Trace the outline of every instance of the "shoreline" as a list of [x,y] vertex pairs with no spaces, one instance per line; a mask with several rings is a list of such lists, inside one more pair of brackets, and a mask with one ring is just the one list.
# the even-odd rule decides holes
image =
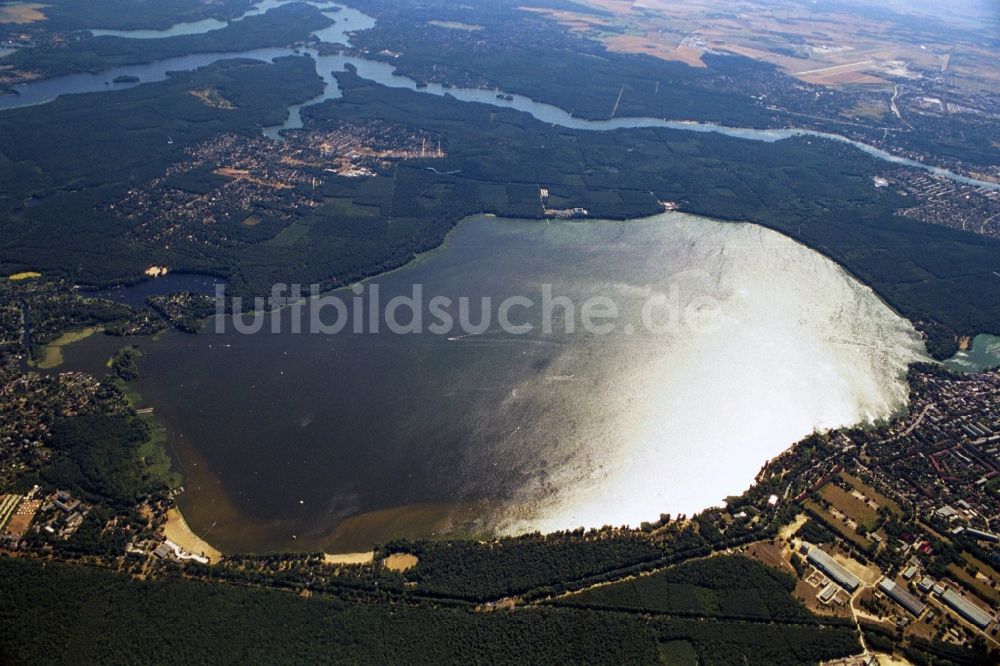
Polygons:
[[[926,345],[930,338],[917,324],[918,320],[910,318],[874,285],[863,279],[823,248],[813,246],[777,227],[765,223],[739,218],[716,217],[699,211],[677,209],[657,212],[649,215],[631,218],[591,217],[561,220],[555,217],[528,218],[524,217],[504,217],[488,211],[480,211],[466,216],[457,221],[445,234],[438,245],[415,254],[404,263],[358,278],[351,282],[321,290],[315,297],[319,298],[347,291],[358,285],[364,285],[381,278],[418,266],[438,253],[447,250],[450,238],[460,227],[477,218],[484,218],[529,223],[546,223],[561,222],[586,224],[594,222],[628,223],[645,221],[664,215],[676,215],[689,216],[725,224],[743,224],[755,226],[778,234],[832,262],[854,280],[874,294],[877,299],[920,333]],[[309,302],[315,296],[304,293],[299,301],[261,310],[250,310],[246,313],[273,316],[288,308]],[[225,287],[227,278],[216,272],[201,272],[182,267],[170,270],[172,274],[204,277],[217,280]],[[126,289],[157,280],[148,276],[140,276],[133,281],[124,280],[106,288],[110,290]],[[943,364],[955,361],[958,354],[962,351],[956,341],[954,352],[948,358],[936,358],[928,349],[927,358],[932,362]],[[222,315],[214,313],[202,319],[199,334],[205,331],[218,316],[231,317],[229,312]],[[980,330],[963,334],[973,339],[980,336],[1000,337],[1000,331]],[[314,283],[322,284],[321,280]]]
[[[842,265],[823,253],[776,229],[747,220],[724,220],[682,211],[666,211],[645,217],[622,220],[592,218],[561,221],[568,225],[586,225],[598,222],[624,224],[647,221],[654,218],[666,217],[691,218],[727,225],[731,224],[753,226],[785,238],[808,251],[816,253],[831,263],[904,321],[909,321],[869,285],[855,276]],[[477,220],[491,221],[504,220],[516,223],[549,225],[559,221],[548,218],[500,218],[488,213],[477,213],[463,218],[449,230],[441,244],[417,254],[407,263],[360,280],[354,284],[375,280],[388,275],[415,268],[447,249],[451,238],[464,225]],[[193,531],[184,519],[178,508],[174,507],[167,516],[176,537],[167,535],[171,541],[196,554],[204,552],[214,564],[224,554]],[[328,563],[335,564],[366,564],[374,561],[374,554],[365,552],[323,553]],[[910,407],[908,398],[897,411],[889,416],[889,421],[907,414]],[[351,288],[347,285],[326,291],[322,295],[340,292]],[[777,455],[781,455],[793,449],[800,442],[791,442]],[[264,312],[271,315],[292,305],[285,305]],[[861,423],[853,425],[867,428],[878,427],[877,423]],[[941,364],[928,355],[916,362],[930,362]],[[212,315],[206,319],[206,325],[202,327],[202,332],[206,331],[208,322],[219,315]],[[176,451],[170,451],[171,458],[179,463]],[[302,299],[308,301],[312,298],[308,296]],[[763,462],[765,467],[770,459]]]
[[[217,564],[226,554],[213,546],[207,541],[194,532],[187,523],[179,508],[175,506],[169,509],[166,514],[166,521],[162,528],[165,538],[188,552],[205,557],[212,564]],[[366,565],[375,563],[375,549],[370,551],[343,553],[323,553],[324,563],[332,565]]]
[[[870,287],[845,270],[843,266],[799,241],[771,228],[746,221],[736,222],[724,221],[688,213],[668,213],[655,214],[647,218],[635,218],[636,222],[651,221],[667,224],[674,220],[693,219],[699,222],[706,222],[724,225],[734,224],[759,229],[762,233],[771,234],[786,239],[796,246],[827,261],[848,279],[856,283],[857,289],[862,289],[891,311],[903,321],[907,321],[894,310]],[[447,239],[453,238],[449,235],[460,229],[457,224],[449,233],[443,244],[419,255],[405,266],[387,271],[384,275],[416,267],[434,255],[443,251],[448,245]],[[758,461],[758,469],[774,458],[793,449],[802,439],[790,437],[773,456]],[[909,386],[907,385],[906,397],[898,409],[886,415],[885,420],[891,420],[907,414],[910,408],[909,397]],[[479,214],[464,218],[461,224],[482,220],[489,221],[506,219]],[[570,227],[581,227],[603,221],[596,219],[590,220],[574,220],[560,223]],[[860,420],[853,423],[845,423],[841,428],[859,427],[876,428],[879,423]],[[516,224],[520,223],[546,226],[557,223],[546,220],[523,220],[511,219],[510,223]],[[609,220],[605,221],[615,225],[627,225],[630,221]],[[729,494],[735,494],[746,490],[746,487],[732,487]],[[931,359],[923,354],[916,362],[927,362]],[[902,369],[900,380],[905,382],[906,369]],[[716,504],[699,507],[699,512],[710,508]],[[555,529],[570,529],[568,524]],[[638,526],[637,519],[632,526]],[[521,531],[506,533],[512,535]]]
[[178,508],[172,507],[166,512],[166,521],[162,528],[165,537],[185,550],[196,555],[201,555],[208,559],[210,564],[217,563],[223,554],[191,530]]

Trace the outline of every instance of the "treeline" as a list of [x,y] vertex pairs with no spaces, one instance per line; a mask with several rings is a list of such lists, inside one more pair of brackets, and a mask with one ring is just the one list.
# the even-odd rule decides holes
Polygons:
[[734,622],[648,619],[638,615],[547,607],[488,613],[388,604],[349,604],[317,595],[307,600],[289,593],[179,580],[141,581],[104,571],[24,560],[2,559],[0,569],[4,603],[0,607],[0,653],[9,664],[34,663],[42,659],[49,663],[267,662],[410,663],[417,657],[421,663],[604,663],[659,664],[658,644],[679,641],[690,641],[701,663],[744,666],[803,665],[859,652],[860,648],[853,628],[837,626],[800,626]]
[[461,598],[473,601],[486,601],[530,591],[542,596],[560,591],[571,581],[662,559],[668,553],[643,534],[627,533],[583,538],[581,534],[562,534],[544,535],[532,534],[486,543],[471,541],[426,541],[389,543],[386,552],[408,552],[416,555],[419,560],[418,566],[404,574],[406,580],[415,584],[419,593]]
[[810,518],[797,530],[796,534],[799,538],[816,545],[828,543],[832,543],[835,538],[835,534],[825,527],[822,523],[818,522],[814,519]]
[[385,545],[384,552],[407,552],[418,556],[418,565],[402,574],[406,583],[416,583],[415,590],[425,596],[487,602],[514,595],[529,599],[545,598],[691,559],[773,536],[778,517],[773,515],[755,528],[733,528],[722,532],[715,526],[723,522],[719,510],[706,510],[689,524],[660,522],[661,531],[654,535],[639,531],[605,529],[586,532],[582,529],[545,535],[533,534],[503,538],[493,542],[455,541],[398,541]]

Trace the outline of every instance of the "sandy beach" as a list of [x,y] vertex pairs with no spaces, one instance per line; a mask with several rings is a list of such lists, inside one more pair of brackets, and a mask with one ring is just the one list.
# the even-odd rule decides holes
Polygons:
[[371,564],[374,560],[374,551],[347,553],[337,554],[332,554],[324,553],[324,562],[328,564]]
[[218,561],[222,553],[196,535],[189,527],[180,512],[175,508],[171,508],[167,514],[167,520],[163,528],[166,538],[178,545],[183,549],[195,554],[204,556],[214,563]]

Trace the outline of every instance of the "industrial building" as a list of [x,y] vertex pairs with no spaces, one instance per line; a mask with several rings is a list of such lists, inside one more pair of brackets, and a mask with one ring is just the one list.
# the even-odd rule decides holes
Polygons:
[[980,541],[986,541],[994,543],[1000,542],[1000,535],[969,527],[962,529],[961,534],[968,536]]
[[810,546],[808,551],[807,558],[810,563],[824,573],[832,580],[845,589],[850,592],[854,591],[860,586],[861,582],[858,578],[844,567],[838,563],[829,555],[820,549],[814,546]]
[[964,618],[981,629],[984,629],[992,619],[988,612],[987,612],[950,588],[946,588],[940,595],[941,600]]
[[878,584],[878,588],[891,599],[908,611],[915,617],[919,617],[926,608],[926,604],[915,597],[907,590],[902,586],[887,578],[882,578]]

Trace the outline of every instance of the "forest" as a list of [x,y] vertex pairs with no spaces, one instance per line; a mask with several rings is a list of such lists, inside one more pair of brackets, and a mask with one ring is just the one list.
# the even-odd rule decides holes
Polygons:
[[66,489],[93,501],[102,502],[119,511],[128,512],[146,496],[164,490],[157,479],[151,478],[138,453],[139,447],[149,439],[148,425],[132,414],[112,414],[96,413],[61,419],[52,425],[47,444],[53,453],[51,461],[40,473],[49,486]]
[[[4,271],[36,270],[79,283],[101,285],[134,281],[150,263],[225,276],[233,294],[260,294],[276,281],[321,284],[329,289],[405,264],[418,253],[435,248],[462,218],[480,211],[521,218],[541,218],[540,186],[550,189],[549,206],[588,208],[591,217],[626,219],[658,213],[661,201],[672,201],[683,211],[725,220],[754,222],[775,229],[834,259],[925,332],[931,353],[940,358],[955,352],[957,335],[1000,331],[999,241],[894,215],[906,202],[899,194],[870,184],[885,165],[847,145],[804,137],[769,143],[655,128],[598,132],[552,127],[519,112],[380,86],[346,72],[337,74],[344,97],[302,110],[307,124],[377,119],[430,131],[442,137],[446,158],[399,161],[391,173],[364,178],[324,177],[315,209],[295,213],[284,226],[230,224],[201,239],[202,231],[168,244],[142,239],[110,207],[128,188],[142,185],[185,157],[184,150],[222,132],[257,134],[261,126],[282,122],[285,104],[314,97],[323,85],[307,59],[291,57],[269,64],[233,61],[120,92],[73,96],[44,106],[0,113],[0,261]],[[229,110],[201,103],[190,91],[212,88],[237,108]]]
[[942,641],[931,641],[917,637],[912,637],[904,641],[898,633],[884,626],[863,620],[859,624],[866,643],[871,649],[886,652],[895,651],[904,655],[908,661],[916,666],[978,666],[995,662],[995,656],[988,653],[984,645],[965,647]]
[[409,663],[419,654],[421,663],[658,663],[662,648],[675,653],[684,642],[702,663],[741,666],[803,665],[859,651],[855,629],[841,626],[763,624],[721,620],[698,621],[556,607],[536,607],[487,612],[393,604],[351,604],[319,595],[307,599],[291,593],[179,580],[139,581],[106,571],[19,559],[2,559],[0,565],[0,655],[9,665],[29,662],[42,653],[52,663],[205,662],[262,662]]
[[290,3],[258,16],[251,16],[218,30],[206,33],[154,39],[130,39],[111,36],[89,37],[54,46],[41,46],[17,51],[4,60],[4,64],[38,73],[46,78],[82,72],[99,72],[118,66],[140,64],[195,53],[218,52],[234,52],[269,47],[278,47],[306,40],[312,32],[331,25],[331,21],[312,5],[301,3]]
[[[197,0],[103,0],[99,3],[76,0],[46,0],[44,13],[47,18],[44,24],[46,29],[56,31],[74,31],[98,28],[121,30],[144,29],[165,29],[179,22],[192,22],[210,18],[222,20],[235,17],[247,10],[252,5],[252,0],[218,0],[208,3]],[[6,27],[23,31],[24,25],[0,25],[0,30]]]
[[677,616],[708,617],[723,617],[739,619],[775,619],[793,622],[807,622],[815,619],[803,605],[790,596],[797,582],[794,576],[740,556],[720,556],[691,561],[653,574],[639,576],[612,584],[595,588],[557,600],[558,604],[582,608],[622,609]]

